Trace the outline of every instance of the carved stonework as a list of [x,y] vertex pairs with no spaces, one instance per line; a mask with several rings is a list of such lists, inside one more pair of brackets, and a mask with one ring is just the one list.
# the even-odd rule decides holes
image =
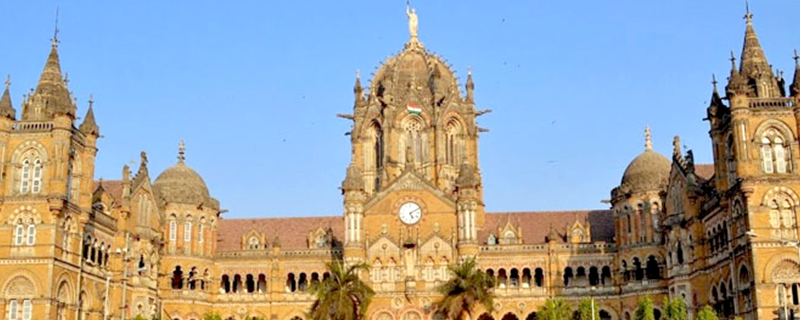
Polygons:
[[800,282],[800,269],[797,263],[793,261],[787,260],[783,260],[776,265],[771,272],[772,280],[775,283],[793,283]]
[[35,287],[32,281],[26,277],[22,276],[17,276],[9,282],[5,290],[4,295],[5,298],[22,297],[31,297],[35,295]]

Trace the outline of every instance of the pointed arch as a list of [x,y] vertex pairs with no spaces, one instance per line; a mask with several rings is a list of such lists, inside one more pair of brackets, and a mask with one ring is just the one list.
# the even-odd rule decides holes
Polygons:
[[409,115],[401,122],[402,130],[398,153],[400,156],[404,163],[418,164],[426,161],[427,155],[426,149],[427,145],[427,137],[424,119],[418,115]]
[[463,127],[460,121],[456,118],[452,118],[446,122],[444,130],[445,163],[452,166],[458,166],[463,160],[464,153],[463,138]]
[[754,136],[755,143],[760,144],[761,162],[762,172],[769,174],[778,174],[789,173],[793,171],[792,147],[795,140],[795,136],[789,126],[785,123],[777,119],[768,119],[759,124]]

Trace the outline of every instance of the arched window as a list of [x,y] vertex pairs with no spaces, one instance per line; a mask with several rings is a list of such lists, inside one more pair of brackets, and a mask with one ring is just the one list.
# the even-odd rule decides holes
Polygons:
[[445,159],[447,164],[455,166],[458,165],[462,157],[461,152],[462,148],[461,135],[461,129],[459,123],[455,120],[450,120],[445,129]]
[[176,221],[172,220],[171,222],[170,220],[169,231],[169,237],[170,241],[175,241],[177,237],[177,225]]
[[406,155],[405,163],[419,163],[424,161],[424,136],[422,133],[422,123],[416,118],[411,118],[404,124],[404,147],[401,151],[401,153]]
[[31,221],[27,229],[27,245],[31,245],[35,244],[36,234],[36,229],[35,224]]
[[18,318],[18,304],[17,300],[12,300],[9,302],[8,315],[8,319],[13,320],[17,320]]
[[184,237],[185,235],[184,239],[187,243],[191,241],[192,231],[192,223],[190,222],[186,222],[185,224]]
[[25,194],[29,192],[30,188],[30,184],[31,172],[32,168],[30,159],[25,159],[22,163],[21,181],[20,186],[20,193]]
[[736,162],[734,153],[735,145],[733,135],[729,135],[727,139],[727,144],[725,150],[725,158],[728,175],[727,176],[729,184],[734,184],[736,180],[736,170],[735,166]]
[[779,194],[771,200],[768,203],[770,211],[769,219],[770,225],[773,229],[773,236],[783,239],[796,239],[796,225],[794,209],[794,204],[791,198],[785,194]]
[[197,238],[198,243],[203,243],[204,239],[204,230],[205,218],[202,218],[198,225]]
[[785,173],[790,172],[791,154],[788,143],[786,145],[786,140],[779,131],[773,128],[770,128],[764,132],[761,138],[762,146],[761,150],[762,156],[762,168],[765,173]]
[[40,193],[42,184],[41,179],[42,181],[42,161],[38,158],[36,158],[33,163],[33,176],[31,182],[32,186],[31,190],[34,195]]
[[365,158],[365,170],[375,170],[382,167],[383,155],[383,143],[382,130],[379,124],[373,121],[367,131],[366,135],[367,143],[364,148]]
[[14,244],[19,246],[23,244],[25,228],[21,221],[19,221],[15,229],[15,237]]

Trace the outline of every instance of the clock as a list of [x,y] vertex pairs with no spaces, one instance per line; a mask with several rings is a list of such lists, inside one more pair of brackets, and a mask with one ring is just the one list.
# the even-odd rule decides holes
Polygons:
[[417,224],[415,223],[419,222],[422,216],[422,210],[420,206],[416,203],[412,202],[407,202],[403,204],[399,207],[398,215],[399,219],[404,223],[408,225]]

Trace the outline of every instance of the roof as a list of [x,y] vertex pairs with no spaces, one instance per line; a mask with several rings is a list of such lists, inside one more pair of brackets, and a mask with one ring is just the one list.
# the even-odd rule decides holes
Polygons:
[[326,229],[330,227],[333,231],[334,237],[341,241],[344,241],[344,229],[343,216],[322,216],[320,217],[269,218],[249,219],[221,219],[218,225],[218,238],[217,251],[236,251],[241,249],[242,236],[254,230],[263,234],[267,241],[272,241],[277,235],[283,250],[296,250],[308,248],[307,240],[309,232],[321,227]]
[[485,242],[491,232],[496,234],[509,220],[514,225],[518,224],[521,228],[523,244],[545,243],[551,225],[559,235],[564,235],[566,229],[577,220],[584,224],[588,220],[591,226],[592,241],[602,241],[613,242],[614,232],[614,224],[610,210],[582,210],[580,211],[554,211],[487,213],[484,227],[479,232],[478,236],[481,243]]
[[[236,251],[241,250],[242,236],[254,230],[263,234],[267,240],[271,241],[278,235],[282,250],[300,250],[307,249],[308,233],[320,227],[331,228],[335,237],[341,241],[344,240],[344,224],[341,216],[323,216],[319,217],[236,219],[221,219],[218,226],[218,251]],[[527,244],[543,243],[551,225],[562,235],[567,227],[577,220],[583,223],[588,220],[592,228],[592,241],[613,241],[614,229],[611,212],[607,210],[584,210],[578,211],[511,212],[495,213],[487,213],[485,226],[479,233],[479,238],[483,243],[490,233],[496,233],[498,226],[502,227],[509,219],[514,225],[518,223],[522,228],[523,243]]]
[[693,167],[695,167],[695,174],[700,177],[706,180],[710,180],[714,175],[715,171],[714,164],[697,164]]
[[123,182],[120,180],[104,180],[100,181],[94,181],[93,187],[92,191],[97,190],[101,183],[104,190],[118,203],[120,203],[122,198]]

